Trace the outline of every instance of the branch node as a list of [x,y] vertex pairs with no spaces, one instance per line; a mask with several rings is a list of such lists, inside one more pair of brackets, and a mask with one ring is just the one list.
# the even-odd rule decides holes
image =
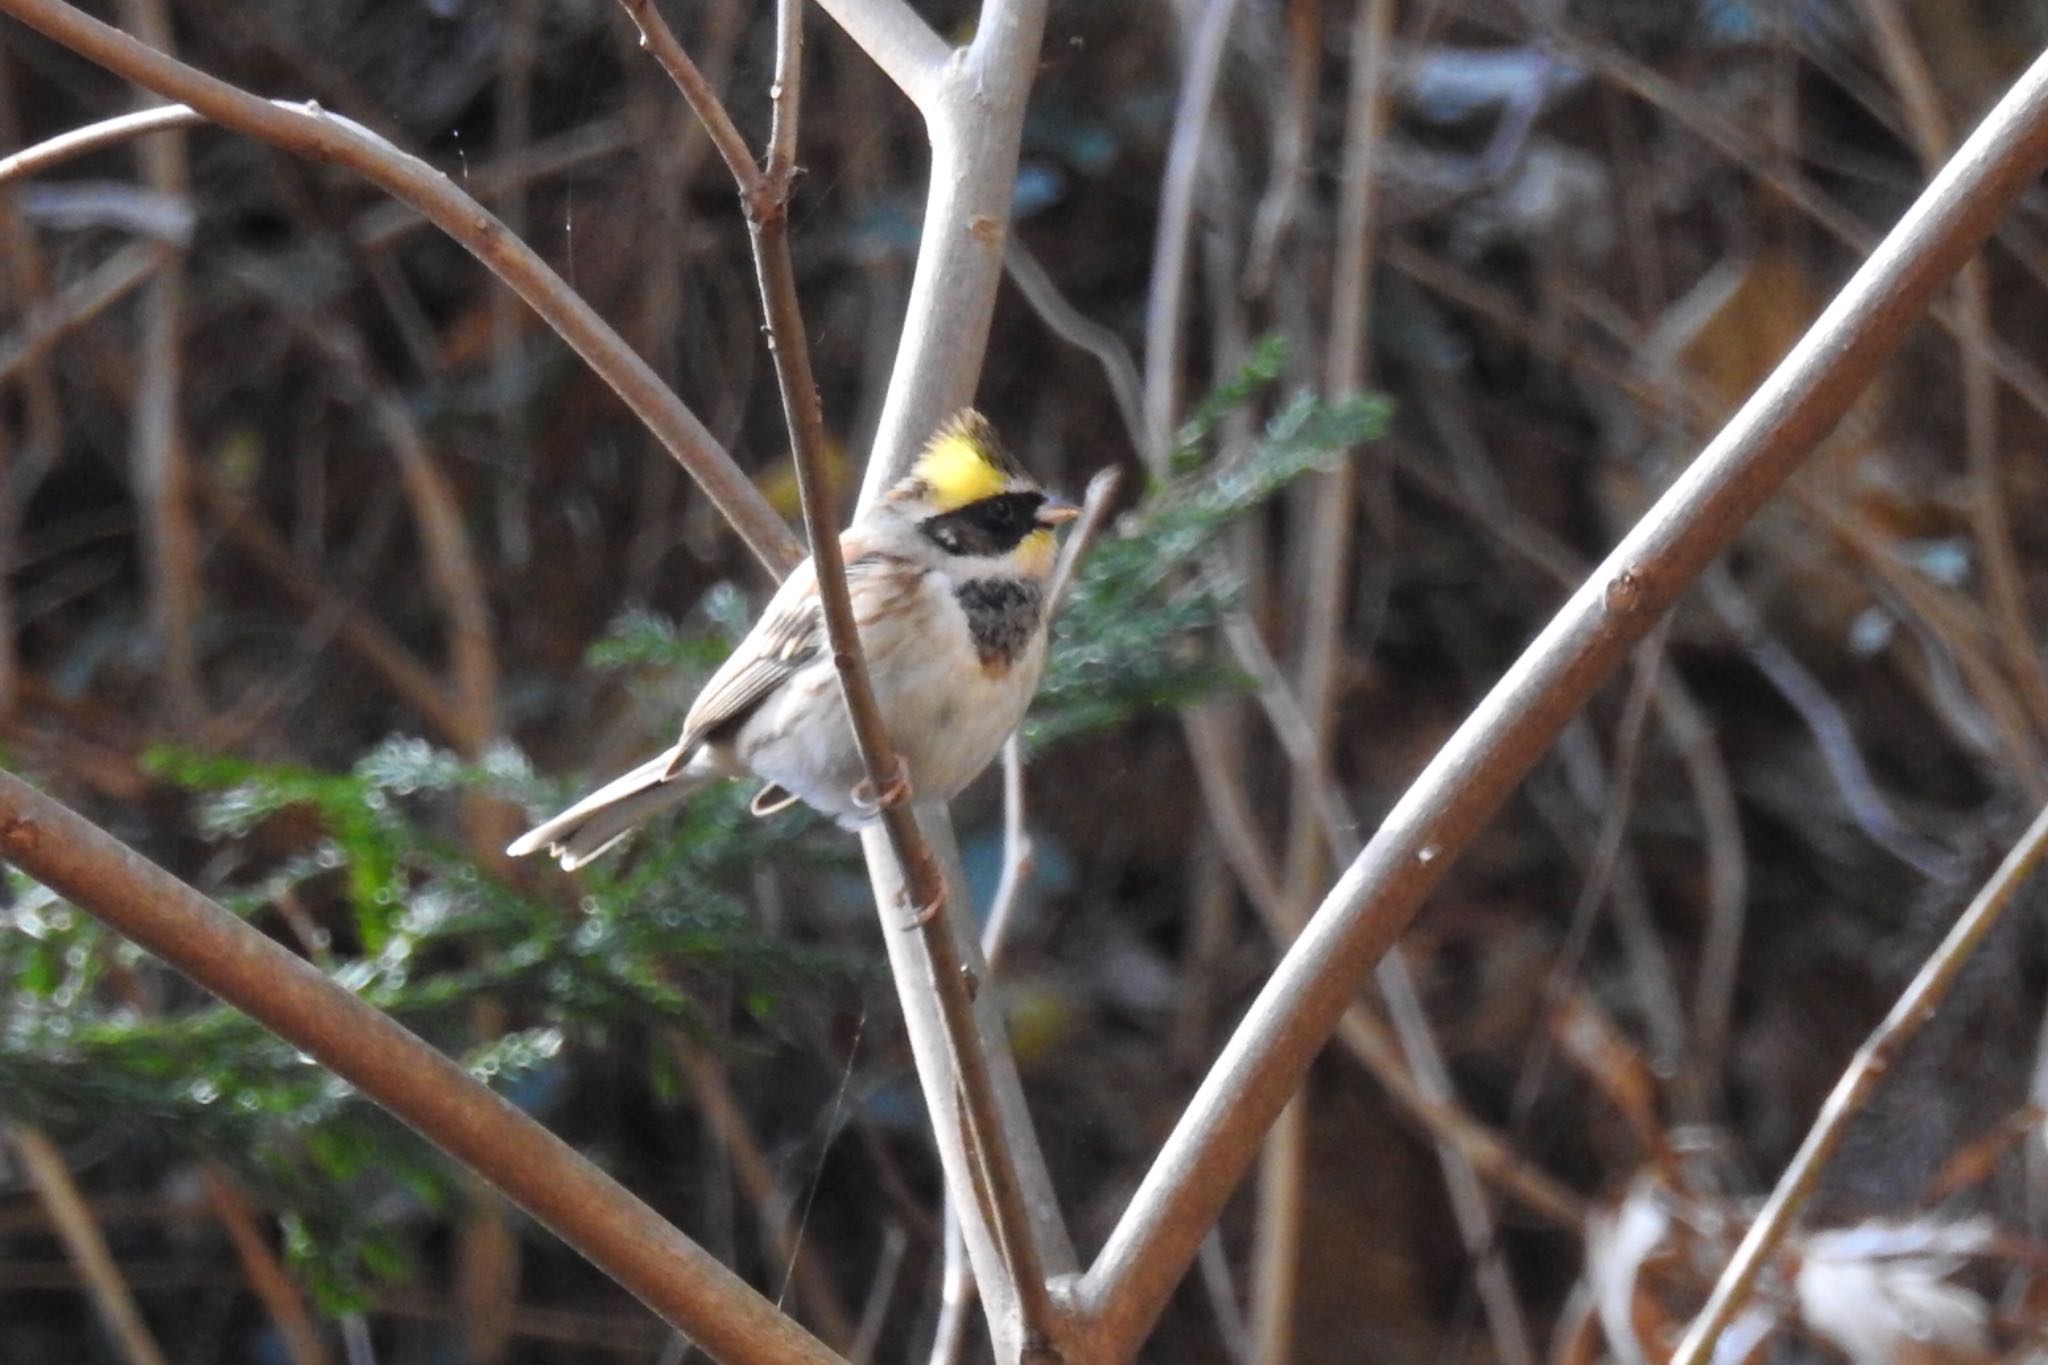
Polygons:
[[1604,603],[1609,612],[1618,615],[1631,615],[1642,608],[1648,595],[1643,575],[1632,566],[1622,569],[1609,580],[1604,591]]

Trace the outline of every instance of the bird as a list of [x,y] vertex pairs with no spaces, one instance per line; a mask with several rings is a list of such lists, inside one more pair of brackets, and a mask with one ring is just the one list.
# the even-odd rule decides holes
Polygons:
[[[1081,509],[1047,493],[1006,450],[988,419],[969,407],[942,422],[905,475],[853,521],[840,538],[850,597],[878,708],[917,799],[951,799],[978,776],[1020,724],[1044,672],[1056,530]],[[513,841],[506,853],[519,858],[544,848],[570,871],[600,856],[654,815],[718,781],[752,776],[764,782],[749,809],[763,817],[800,801],[852,830],[875,819],[879,805],[854,740],[823,618],[815,563],[808,558],[789,573],[749,632],[693,701],[674,746],[593,792]]]

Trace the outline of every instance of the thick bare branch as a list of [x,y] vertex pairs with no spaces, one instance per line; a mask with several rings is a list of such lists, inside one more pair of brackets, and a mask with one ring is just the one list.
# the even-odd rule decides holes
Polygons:
[[11,773],[0,772],[0,856],[154,953],[321,1062],[517,1202],[674,1326],[725,1362],[837,1364],[840,1359],[653,1210],[528,1116],[413,1034],[247,924]]
[[1128,1350],[1152,1324],[1274,1119],[1335,1027],[1360,980],[1406,925],[1449,866],[1589,695],[1836,422],[1928,303],[2048,162],[2048,56],[2022,77],[1764,385],[1562,609],[1395,806],[1368,847],[1344,874],[1258,999],[1194,1099],[1081,1288],[1085,1308],[1101,1317],[1110,1338]]
[[[873,844],[867,852],[878,878],[892,882],[901,869],[904,896],[879,899],[886,934],[896,934],[895,918],[912,911],[931,992],[899,982],[908,1012],[933,1004],[946,1041],[945,1066],[934,1072],[919,1058],[928,1095],[958,1098],[972,1163],[949,1171],[955,1203],[975,1209],[973,1245],[984,1252],[980,1269],[999,1346],[1030,1359],[1053,1341],[1055,1317],[1031,1208],[1051,1208],[1050,1193],[1034,1159],[1031,1200],[1011,1148],[1009,1115],[1028,1125],[1019,1103],[1003,1104],[989,1058],[1002,1042],[1001,1031],[978,1020],[948,903],[959,905],[907,799],[909,790],[875,698],[853,613],[826,464],[826,432],[798,296],[787,227],[802,84],[802,0],[778,0],[770,143],[762,166],[752,164],[720,100],[706,86],[660,14],[647,0],[623,0],[651,48],[721,147],[736,180],[749,227],[766,332],[794,451],[807,537],[816,569],[821,607],[854,737],[879,805],[888,862]],[[949,1106],[934,1100],[934,1121],[944,1127]]]
[[929,104],[941,70],[954,58],[954,52],[905,0],[819,0],[820,5],[922,112],[930,115]]
[[991,1307],[1014,1301],[1022,1320],[1018,1338],[1024,1359],[1033,1358],[1053,1340],[1053,1309],[1036,1237],[951,922],[967,905],[953,897],[916,817],[898,756],[884,724],[867,669],[847,583],[825,453],[825,432],[797,297],[787,229],[787,203],[798,73],[792,55],[800,46],[799,5],[781,0],[775,134],[778,149],[747,205],[767,326],[795,451],[806,531],[813,554],[822,612],[852,727],[895,865],[904,870],[908,904],[880,903],[885,929],[907,910],[925,948],[980,1180],[952,1184],[956,1194],[986,1188],[986,1211],[1001,1261],[979,1268],[983,1285],[1003,1284],[1003,1295],[987,1294]]
[[[901,476],[924,439],[955,411],[972,402],[987,344],[1007,238],[1027,96],[1037,69],[1046,11],[1046,0],[986,0],[972,46],[935,63],[924,96],[913,95],[924,115],[932,149],[930,185],[905,323],[860,498],[865,506]],[[863,43],[878,14],[910,13],[892,0],[823,0],[826,9]],[[918,57],[918,70],[935,61],[928,49]]]

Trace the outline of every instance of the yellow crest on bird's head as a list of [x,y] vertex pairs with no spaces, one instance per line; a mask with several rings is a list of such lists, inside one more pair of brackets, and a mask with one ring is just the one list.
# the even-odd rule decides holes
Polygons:
[[938,428],[893,496],[926,499],[944,513],[1005,492],[1022,473],[1001,444],[990,422],[972,408],[959,411]]

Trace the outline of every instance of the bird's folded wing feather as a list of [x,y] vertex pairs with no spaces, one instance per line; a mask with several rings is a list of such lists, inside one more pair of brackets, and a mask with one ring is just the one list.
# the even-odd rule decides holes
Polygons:
[[712,677],[687,713],[676,752],[685,758],[720,728],[742,719],[790,676],[814,659],[823,646],[823,629],[816,596],[808,587],[815,573],[807,560],[789,575],[750,634]]

